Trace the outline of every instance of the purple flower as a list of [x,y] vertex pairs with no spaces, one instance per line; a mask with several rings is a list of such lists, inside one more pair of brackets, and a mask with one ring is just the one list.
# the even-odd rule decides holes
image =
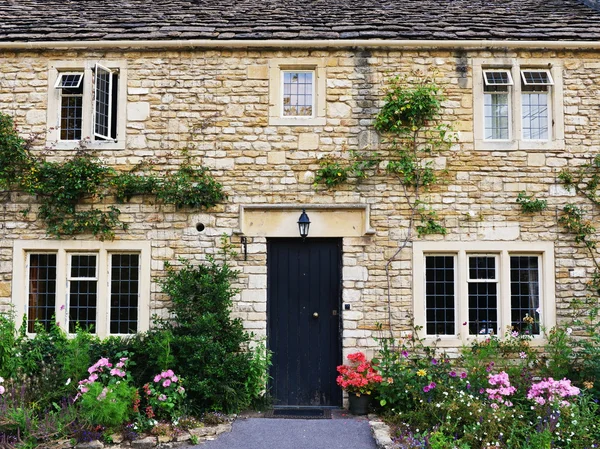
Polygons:
[[434,357],[431,361],[432,365],[437,365],[438,363],[438,362]]
[[465,379],[467,376],[467,372],[462,372],[460,375],[461,379]]
[[450,373],[449,371],[449,376],[454,378],[455,376],[456,378],[457,374],[455,371],[451,371]]
[[424,388],[423,386],[423,390],[426,394],[427,393],[430,391],[430,387],[429,386],[425,386]]
[[402,356],[406,358],[408,358],[409,354],[406,350],[403,350],[401,353]]
[[429,385],[430,389],[435,389],[437,385],[435,382],[431,382]]

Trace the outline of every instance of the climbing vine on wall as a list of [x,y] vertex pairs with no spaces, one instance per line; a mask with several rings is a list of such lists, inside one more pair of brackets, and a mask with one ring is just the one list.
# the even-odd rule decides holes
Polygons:
[[[36,196],[40,203],[38,217],[46,223],[48,234],[58,237],[86,233],[90,233],[102,240],[114,238],[115,229],[126,229],[127,225],[119,219],[120,211],[116,206],[98,206],[106,196],[112,195],[120,202],[128,201],[135,195],[155,195],[159,201],[180,207],[211,208],[226,198],[221,185],[211,177],[206,168],[193,166],[188,155],[178,170],[170,172],[163,176],[148,173],[150,167],[137,167],[129,172],[120,172],[108,166],[83,145],[72,156],[57,162],[32,152],[32,142],[20,137],[11,117],[0,112],[0,191],[7,193],[18,191]],[[27,215],[30,211],[25,209],[22,214]]]
[[389,271],[391,264],[413,239],[415,231],[418,236],[432,234],[446,234],[447,230],[440,222],[436,213],[424,198],[424,194],[442,183],[444,171],[435,169],[431,158],[440,152],[449,149],[453,142],[452,129],[441,121],[442,103],[444,99],[442,88],[436,83],[432,73],[425,74],[418,72],[409,77],[397,77],[391,80],[384,98],[384,104],[374,121],[374,128],[383,135],[383,146],[388,157],[384,158],[376,154],[368,154],[350,153],[350,158],[326,158],[320,161],[320,167],[316,172],[315,183],[324,185],[328,188],[333,188],[353,177],[360,180],[382,172],[395,179],[402,187],[406,203],[409,207],[407,232],[395,252],[386,263],[389,320],[391,324],[391,279]]
[[[321,160],[315,178],[315,185],[323,184],[328,188],[335,188],[351,178],[362,180],[374,174],[373,168],[378,166],[402,185],[407,203],[411,212],[409,233],[414,228],[420,236],[428,234],[445,234],[446,230],[438,221],[437,215],[422,199],[422,194],[441,182],[440,171],[435,170],[430,159],[435,153],[449,148],[452,142],[450,128],[439,120],[444,98],[441,87],[435,83],[433,76],[415,72],[412,77],[397,77],[391,80],[382,108],[375,118],[374,127],[384,136],[389,152],[389,158],[382,158],[376,153],[367,153],[349,152],[350,158],[336,157],[326,157]],[[416,219],[420,222],[414,226]]]

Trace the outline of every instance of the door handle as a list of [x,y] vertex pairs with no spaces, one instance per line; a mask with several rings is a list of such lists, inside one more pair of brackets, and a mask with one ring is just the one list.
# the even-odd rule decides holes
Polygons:
[[318,318],[319,316],[320,315],[316,312],[314,312],[313,315],[314,318]]

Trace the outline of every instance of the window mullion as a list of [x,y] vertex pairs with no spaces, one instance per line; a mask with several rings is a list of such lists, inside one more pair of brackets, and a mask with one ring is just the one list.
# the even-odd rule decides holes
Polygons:
[[511,288],[510,265],[510,256],[508,251],[504,250],[500,253],[499,260],[499,316],[499,336],[502,337],[506,331],[511,322]]
[[56,294],[56,320],[61,328],[66,332],[68,331],[68,320],[69,319],[68,312],[69,307],[68,298],[68,293],[67,268],[67,262],[66,251],[60,248],[57,252],[57,271],[56,275],[57,279]]
[[521,82],[520,68],[519,68],[518,64],[513,64],[511,70],[512,76],[514,80],[519,80],[519,82],[515,82],[512,87],[512,92],[510,100],[511,102],[510,112],[512,112],[512,126],[513,134],[511,135],[511,139],[519,142],[523,139],[522,124],[523,118]]
[[[458,312],[457,317],[458,321],[457,325],[457,329],[459,329],[460,336],[463,341],[467,340],[469,336],[469,331],[468,322],[469,318],[468,307],[468,289],[467,285],[468,273],[468,258],[466,252],[463,250],[459,250],[456,258],[457,262],[456,277],[456,293],[455,291]],[[463,325],[466,321],[468,325]]]
[[102,250],[99,252],[98,263],[98,292],[97,313],[97,334],[102,337],[108,334],[108,315],[110,312],[109,302],[110,304],[110,289],[109,285],[110,279],[109,272],[110,268],[108,260],[108,254],[106,250]]

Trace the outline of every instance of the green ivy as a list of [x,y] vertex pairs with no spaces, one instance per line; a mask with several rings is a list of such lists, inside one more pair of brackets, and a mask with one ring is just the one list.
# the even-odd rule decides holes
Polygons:
[[[73,157],[56,162],[31,153],[31,142],[20,137],[10,116],[0,113],[0,191],[21,191],[37,197],[40,201],[39,218],[46,223],[48,234],[58,237],[87,233],[91,233],[101,240],[114,238],[115,228],[126,230],[127,226],[119,218],[120,210],[113,206],[95,206],[110,194],[120,202],[129,201],[134,195],[154,195],[161,201],[178,207],[211,208],[226,198],[221,185],[213,179],[205,167],[193,167],[188,156],[178,170],[160,176],[117,171],[107,165],[90,151],[81,146]],[[30,210],[26,209],[22,214],[27,215]]]

